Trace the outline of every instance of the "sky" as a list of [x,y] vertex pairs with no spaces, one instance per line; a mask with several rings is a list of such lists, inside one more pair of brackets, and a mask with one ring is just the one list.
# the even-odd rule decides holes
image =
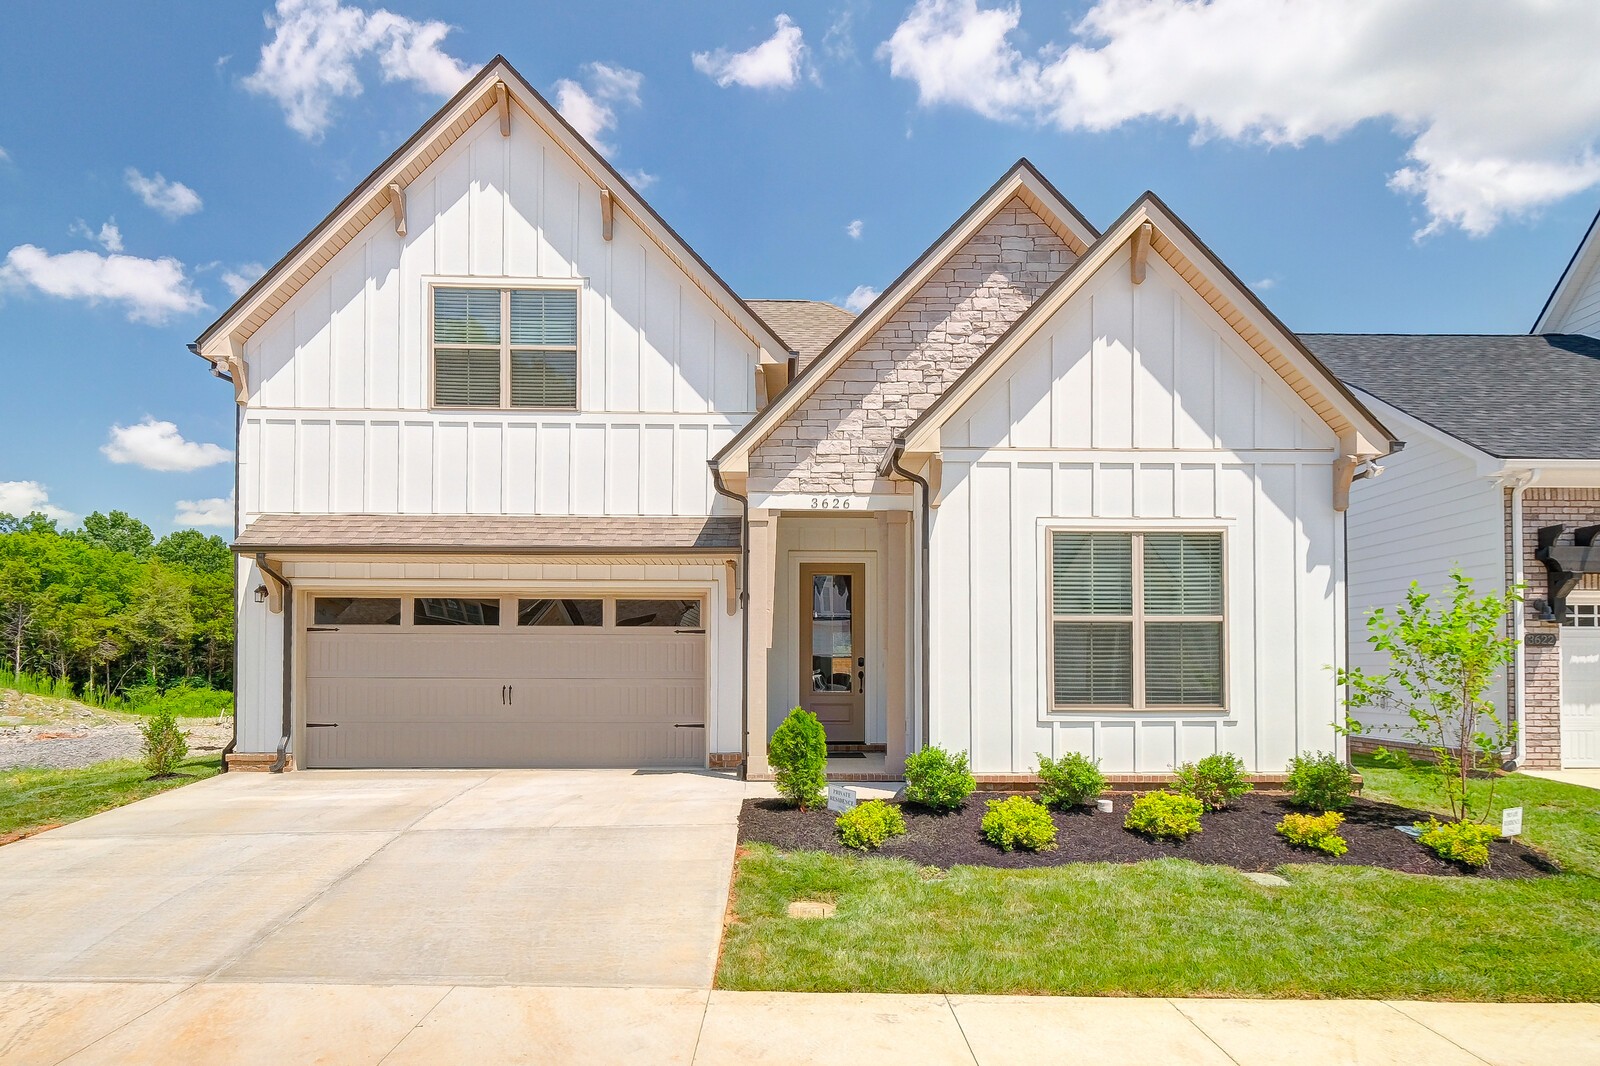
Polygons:
[[1027,156],[1096,225],[1107,226],[1145,189],[1155,190],[1290,327],[1307,332],[1517,333],[1528,330],[1600,203],[1600,4],[1586,0],[880,0],[530,3],[316,0],[206,0],[149,6],[97,0],[61,5],[19,0],[0,34],[0,512],[40,509],[69,525],[90,511],[128,510],[161,533],[185,526],[230,533],[234,407],[231,389],[184,347],[497,52],[568,115],[714,268],[745,298],[806,297],[862,307],[1020,157]]

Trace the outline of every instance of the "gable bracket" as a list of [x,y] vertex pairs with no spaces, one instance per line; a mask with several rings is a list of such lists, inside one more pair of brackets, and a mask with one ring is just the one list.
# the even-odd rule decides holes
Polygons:
[[499,114],[500,133],[504,137],[509,137],[511,132],[511,115],[509,90],[504,80],[496,82],[495,87],[496,104]]
[[1130,268],[1130,278],[1133,285],[1140,285],[1146,278],[1148,255],[1152,241],[1154,227],[1150,221],[1144,221],[1136,228],[1130,238],[1131,249]]
[[600,201],[602,221],[602,236],[604,240],[611,241],[613,237],[614,203],[614,198],[609,188],[602,186],[600,190]]
[[394,221],[394,228],[396,235],[403,237],[407,234],[405,189],[397,182],[391,182],[388,187],[391,208]]

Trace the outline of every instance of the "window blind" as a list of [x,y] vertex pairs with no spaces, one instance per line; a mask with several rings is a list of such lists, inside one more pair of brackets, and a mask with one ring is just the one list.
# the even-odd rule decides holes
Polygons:
[[437,348],[435,352],[435,403],[442,406],[463,407],[498,407],[500,403],[500,354],[498,349],[452,348]]
[[1162,533],[1143,534],[1144,608],[1147,613],[1163,615],[1216,615],[1222,613],[1222,538],[1219,534],[1199,533]]
[[1145,697],[1147,704],[1162,706],[1219,706],[1222,701],[1222,622],[1166,622],[1148,622],[1145,627]]
[[434,289],[434,344],[499,346],[501,334],[499,290],[441,287]]
[[1053,587],[1054,611],[1058,614],[1132,614],[1132,535],[1127,533],[1097,533],[1059,532],[1053,535]]
[[1132,623],[1057,621],[1054,625],[1054,696],[1057,705],[1130,705],[1133,696],[1132,673]]
[[577,294],[573,289],[560,290],[512,290],[509,301],[511,346],[577,347]]
[[576,351],[522,351],[512,350],[511,355],[510,379],[511,407],[576,407]]

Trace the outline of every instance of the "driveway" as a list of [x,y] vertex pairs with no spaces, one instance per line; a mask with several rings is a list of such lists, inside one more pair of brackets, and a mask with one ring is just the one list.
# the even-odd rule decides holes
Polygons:
[[615,771],[366,771],[225,775],[85,820],[0,849],[0,981],[194,982],[406,985],[498,985],[710,987],[732,869],[741,783],[712,774]]

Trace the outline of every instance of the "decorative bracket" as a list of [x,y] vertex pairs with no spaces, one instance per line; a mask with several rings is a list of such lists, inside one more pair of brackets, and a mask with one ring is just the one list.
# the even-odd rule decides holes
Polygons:
[[391,182],[389,186],[390,201],[394,222],[395,233],[403,238],[407,234],[405,189],[397,182]]
[[611,241],[613,236],[614,198],[609,188],[602,186],[600,190],[600,200],[602,219],[602,236],[605,241]]
[[1133,285],[1141,284],[1145,280],[1147,259],[1153,234],[1153,224],[1147,221],[1140,224],[1131,237],[1130,279]]
[[511,130],[510,96],[508,87],[504,81],[498,81],[495,86],[495,92],[499,114],[500,132],[503,137],[509,137]]
[[1567,528],[1563,523],[1542,527],[1538,530],[1535,557],[1546,567],[1548,579],[1548,596],[1541,620],[1556,622],[1564,622],[1567,614],[1567,597],[1581,582],[1585,574],[1600,573],[1600,547],[1594,544],[1600,525],[1591,525],[1577,528],[1572,547],[1557,544]]

